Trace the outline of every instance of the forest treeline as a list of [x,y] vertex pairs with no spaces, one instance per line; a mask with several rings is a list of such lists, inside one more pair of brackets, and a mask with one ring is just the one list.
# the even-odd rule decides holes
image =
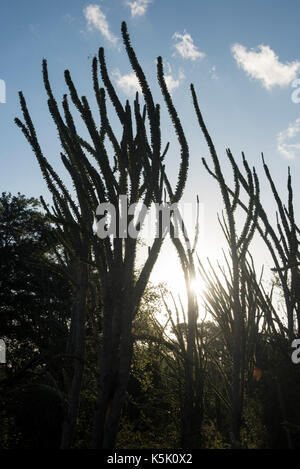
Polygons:
[[[51,208],[45,201],[4,192],[0,198],[0,337],[5,341],[7,362],[0,365],[0,448],[131,448],[198,449],[257,448],[300,448],[300,366],[296,349],[300,335],[300,276],[299,229],[295,219],[291,173],[287,174],[287,194],[279,194],[270,170],[262,154],[264,178],[259,180],[256,169],[250,167],[245,155],[238,161],[227,148],[225,162],[219,158],[201,113],[195,87],[190,85],[195,120],[199,123],[199,141],[204,138],[208,146],[209,156],[198,170],[211,176],[211,184],[217,186],[224,205],[219,221],[227,248],[222,259],[214,264],[197,257],[198,223],[194,233],[188,233],[182,220],[178,237],[175,228],[174,207],[183,197],[189,170],[189,149],[182,124],[166,84],[162,58],[157,58],[157,77],[163,99],[178,141],[179,163],[176,183],[172,185],[167,172],[168,143],[163,145],[164,131],[160,122],[161,107],[155,101],[130,40],[126,24],[122,22],[122,36],[126,52],[141,89],[132,102],[122,103],[110,78],[102,47],[92,63],[92,80],[97,110],[94,116],[87,98],[79,96],[69,70],[64,72],[68,92],[58,104],[49,79],[47,61],[43,60],[43,77],[50,115],[56,127],[61,147],[61,160],[74,187],[70,190],[44,154],[24,96],[19,94],[22,119],[15,119],[34,153],[52,198]],[[129,205],[142,203],[148,210],[154,202],[169,208],[170,222],[169,230],[160,220],[158,233],[143,264],[137,268],[140,237],[98,237],[94,229],[95,220],[105,220],[105,214],[95,218],[99,203],[113,204],[119,221],[121,195],[126,196]],[[187,302],[177,300],[165,285],[151,285],[149,278],[167,236],[171,238],[185,282]],[[273,264],[272,272],[259,272],[251,255],[251,244],[254,236],[260,237]],[[268,182],[277,208],[276,215],[266,211],[259,188]],[[142,209],[135,215],[128,215],[127,228],[131,223],[139,233],[147,214]],[[229,163],[233,176],[228,183],[224,175],[224,163]],[[119,130],[113,130],[111,112],[119,122]],[[197,295],[197,277],[206,287]],[[83,138],[78,129],[83,127],[88,138]],[[198,314],[204,307],[206,314]]]

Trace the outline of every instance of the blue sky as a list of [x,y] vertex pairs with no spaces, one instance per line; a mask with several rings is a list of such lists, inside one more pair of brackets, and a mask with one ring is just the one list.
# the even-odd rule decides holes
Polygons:
[[[100,46],[104,46],[108,66],[122,100],[133,96],[135,81],[121,40],[120,27],[124,19],[127,23],[133,45],[149,80],[157,102],[163,103],[156,80],[155,58],[160,54],[163,58],[169,86],[189,142],[191,157],[190,172],[184,201],[193,202],[198,193],[205,212],[206,253],[211,254],[222,238],[216,222],[216,213],[222,206],[215,182],[207,175],[199,157],[209,156],[193,112],[189,88],[190,82],[194,83],[204,117],[217,147],[222,164],[226,167],[225,148],[229,146],[238,159],[242,150],[261,174],[260,154],[262,150],[281,193],[285,196],[287,168],[290,164],[294,181],[296,202],[299,198],[298,182],[300,150],[300,105],[292,101],[293,84],[300,75],[299,21],[300,3],[296,0],[212,0],[205,2],[198,0],[106,0],[89,2],[80,0],[26,0],[3,0],[1,4],[0,27],[1,58],[0,65],[0,79],[6,83],[6,103],[0,103],[0,155],[1,161],[0,184],[1,191],[21,192],[29,196],[47,195],[47,190],[32,152],[20,131],[13,122],[14,116],[20,116],[17,91],[24,92],[45,155],[60,173],[64,171],[59,160],[59,146],[54,125],[49,115],[41,75],[42,58],[47,58],[51,82],[56,96],[61,98],[66,89],[63,79],[63,70],[69,68],[80,93],[93,100],[91,77],[91,59]],[[167,159],[169,173],[175,177],[178,161],[178,154],[174,136],[167,114],[163,113],[162,125],[164,142],[171,141],[171,148]],[[262,177],[262,201],[273,211],[272,198]]]

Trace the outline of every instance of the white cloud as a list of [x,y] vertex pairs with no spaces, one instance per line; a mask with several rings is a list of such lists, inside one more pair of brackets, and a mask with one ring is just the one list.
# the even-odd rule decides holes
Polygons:
[[231,51],[238,65],[251,77],[261,81],[263,86],[268,90],[277,85],[282,87],[287,86],[296,78],[297,73],[300,68],[300,62],[296,61],[284,63],[280,62],[278,57],[275,53],[269,46],[261,45],[258,46],[257,50],[252,49],[248,51],[243,45],[237,43],[232,46]]
[[131,1],[129,0],[125,3],[129,6],[131,10],[131,16],[133,17],[142,16],[145,14],[149,4],[153,1],[151,0],[133,0]]
[[165,79],[166,85],[170,93],[172,93],[173,90],[179,87],[180,82],[179,79],[175,79],[171,76],[173,75],[165,75]]
[[280,153],[288,159],[292,159],[296,157],[296,153],[300,150],[300,143],[295,142],[289,143],[291,139],[295,138],[300,132],[300,118],[297,118],[294,123],[289,124],[288,128],[278,134],[277,139],[277,148]]
[[219,77],[216,72],[216,66],[212,66],[210,70],[211,79],[214,80],[218,80],[219,78]]
[[[112,73],[116,84],[125,94],[129,96],[133,96],[136,92],[142,93],[141,87],[139,83],[138,79],[135,73],[131,72],[127,74],[122,75],[119,69],[115,69]],[[164,77],[166,82],[167,88],[171,94],[174,89],[178,88],[181,82],[185,77],[184,73],[181,68],[178,73],[178,77],[176,79],[172,74],[172,70],[169,64],[166,65],[168,70]]]
[[172,70],[170,65],[168,63],[168,72],[169,73],[165,74],[165,81],[168,89],[171,95],[173,90],[179,87],[181,82],[185,77],[184,73],[182,69],[180,69],[178,74],[178,78],[176,80],[172,75]]
[[114,45],[117,45],[119,39],[111,33],[109,25],[107,21],[106,16],[101,10],[99,6],[94,4],[89,4],[84,10],[84,14],[87,21],[88,29],[91,30],[95,29],[99,30],[106,39]]
[[186,31],[184,34],[174,33],[173,38],[174,40],[178,42],[175,43],[175,47],[177,51],[183,58],[192,60],[193,61],[204,58],[205,54],[204,52],[200,52],[194,44],[192,37]]
[[141,88],[137,77],[135,73],[133,72],[127,74],[121,75],[121,74],[118,68],[111,74],[114,76],[117,86],[126,94],[130,96],[135,94],[137,92],[135,91],[141,92]]

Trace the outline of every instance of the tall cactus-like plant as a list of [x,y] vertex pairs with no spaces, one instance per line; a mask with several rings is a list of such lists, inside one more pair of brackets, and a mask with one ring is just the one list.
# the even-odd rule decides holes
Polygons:
[[[263,167],[276,203],[277,207],[276,219],[277,231],[271,226],[270,219],[263,206],[260,203],[258,209],[259,220],[262,224],[260,233],[270,252],[274,265],[273,271],[277,274],[283,293],[285,303],[287,319],[287,336],[290,342],[300,333],[300,274],[299,267],[300,263],[299,236],[300,231],[295,219],[293,196],[292,179],[289,167],[288,172],[287,184],[288,196],[288,202],[286,206],[283,203],[269,169],[262,154]],[[248,193],[249,189],[247,182],[239,171],[238,176],[244,188]]]
[[[68,399],[62,441],[62,448],[71,447],[75,434],[84,359],[86,311],[86,301],[89,285],[89,272],[97,273],[100,286],[103,315],[101,319],[98,392],[94,423],[93,448],[110,448],[114,447],[129,377],[133,347],[132,324],[153,267],[156,261],[166,233],[162,231],[150,247],[147,259],[136,278],[136,250],[138,241],[136,237],[97,237],[93,230],[94,217],[99,203],[111,203],[115,210],[118,234],[121,214],[119,199],[121,195],[127,197],[128,205],[142,202],[148,209],[153,201],[161,204],[165,178],[164,158],[169,146],[163,151],[161,143],[160,106],[155,104],[147,80],[131,45],[125,22],[122,22],[122,33],[124,44],[132,67],[138,78],[145,104],[141,110],[138,92],[132,107],[128,100],[124,106],[120,100],[108,74],[103,48],[99,49],[98,57],[93,58],[92,70],[93,86],[100,117],[100,124],[95,121],[87,97],[79,97],[69,71],[65,70],[65,80],[70,94],[63,97],[62,112],[54,97],[49,81],[46,61],[43,62],[43,73],[49,109],[57,128],[62,148],[61,159],[71,177],[76,193],[76,201],[43,154],[24,97],[20,92],[20,100],[24,121],[15,119],[35,153],[44,177],[53,198],[52,213],[45,207],[57,227],[60,242],[69,253],[70,263],[66,269],[76,285],[76,307],[72,316],[68,349],[75,354],[71,379],[69,383]],[[189,156],[188,147],[181,124],[165,82],[162,59],[158,57],[157,66],[158,81],[181,148],[181,160],[176,188],[169,202],[173,204],[179,201],[183,192],[187,176]],[[107,94],[111,101],[122,128],[121,139],[112,128],[107,113],[106,99]],[[70,109],[70,98],[86,128],[89,138],[85,139],[80,136]],[[146,215],[146,211],[139,211],[134,229],[139,232]],[[128,215],[126,233],[134,220],[133,215]],[[99,70],[103,85],[100,87]],[[108,148],[114,149],[111,156]]]
[[[232,382],[231,425],[231,437],[233,447],[239,445],[243,398],[244,361],[243,350],[243,337],[245,333],[245,323],[244,312],[242,306],[243,286],[241,282],[241,270],[245,261],[245,257],[250,243],[254,235],[257,224],[259,192],[259,182],[255,170],[251,171],[243,154],[243,162],[249,189],[249,200],[246,219],[239,235],[236,223],[236,211],[240,195],[240,190],[241,186],[235,166],[232,164],[235,186],[234,192],[229,190],[224,177],[218,156],[212,140],[204,122],[193,85],[191,85],[192,98],[199,125],[202,131],[209,148],[214,168],[214,171],[209,168],[204,157],[202,160],[205,167],[208,171],[217,181],[219,185],[225,207],[224,226],[224,232],[229,246],[232,272],[232,285],[233,297],[232,312],[233,320],[232,324],[233,330],[233,336],[232,357],[233,361]],[[233,159],[229,148],[226,153],[230,161]]]
[[[182,362],[184,370],[184,388],[181,413],[182,413],[181,443],[183,448],[196,448],[200,446],[203,411],[203,404],[202,400],[203,392],[203,383],[204,379],[202,349],[197,320],[198,320],[198,303],[195,285],[195,279],[196,275],[194,258],[199,232],[199,200],[197,196],[197,213],[194,242],[191,244],[186,228],[179,211],[176,212],[179,223],[180,230],[183,236],[183,241],[175,234],[174,223],[171,224],[170,236],[176,250],[184,277],[187,297],[187,314],[183,311],[184,317],[185,339],[184,339],[180,324],[175,325],[170,311],[165,303],[181,353],[183,358]],[[170,199],[173,200],[173,194],[167,176],[165,175],[166,186]],[[175,309],[177,312],[177,307],[175,303]]]
[[[278,319],[274,314],[269,319],[269,325],[274,329],[274,323],[278,326],[283,337],[288,337],[290,342],[299,334],[300,328],[300,299],[299,295],[300,275],[299,267],[300,263],[299,240],[299,235],[300,231],[295,219],[292,180],[290,168],[288,168],[287,188],[288,192],[288,201],[287,205],[284,204],[277,190],[274,180],[262,153],[262,158],[264,170],[277,206],[276,219],[276,229],[271,223],[269,215],[260,201],[256,199],[258,218],[256,228],[267,247],[274,263],[273,271],[277,274],[284,298],[286,310],[286,317],[287,331],[284,323],[279,324]],[[251,189],[247,180],[242,173],[236,161],[230,152],[229,157],[237,178],[245,191],[250,195]],[[239,198],[238,203],[246,213],[248,209]],[[227,186],[229,193],[233,194],[233,191]]]

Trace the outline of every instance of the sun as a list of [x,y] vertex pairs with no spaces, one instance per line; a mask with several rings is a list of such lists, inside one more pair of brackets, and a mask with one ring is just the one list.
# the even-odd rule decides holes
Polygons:
[[193,278],[190,282],[190,284],[189,286],[192,292],[193,293],[197,295],[199,291],[200,289],[201,291],[201,283],[200,279]]
[[[172,249],[166,249],[162,252],[155,265],[150,279],[153,284],[156,285],[163,282],[172,295],[175,301],[181,300],[181,302],[186,306],[187,298],[187,292],[185,280],[178,256],[177,256],[174,248]],[[191,290],[197,297],[199,304],[204,288],[204,283],[198,274],[191,282],[190,285]]]

